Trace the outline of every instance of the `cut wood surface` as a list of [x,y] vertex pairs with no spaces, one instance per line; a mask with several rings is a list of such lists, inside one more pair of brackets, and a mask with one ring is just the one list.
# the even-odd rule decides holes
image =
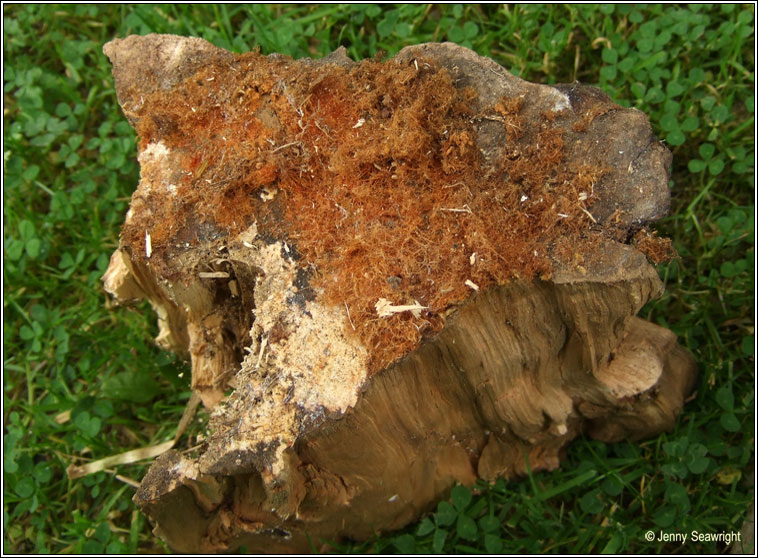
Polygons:
[[670,331],[635,316],[663,288],[653,264],[673,256],[669,243],[645,228],[668,211],[670,153],[654,138],[645,114],[616,105],[601,90],[577,84],[549,86],[527,83],[470,50],[448,43],[407,47],[391,60],[352,62],[341,49],[321,60],[229,53],[198,39],[150,34],[112,41],[103,49],[112,62],[119,102],[139,136],[140,180],[104,281],[106,290],[123,303],[147,298],[159,316],[159,344],[192,359],[192,387],[213,411],[206,444],[191,452],[168,451],[153,463],[134,499],[173,549],[187,553],[228,551],[243,545],[252,552],[309,552],[323,540],[362,539],[412,523],[447,495],[452,485],[558,467],[566,445],[581,433],[607,442],[642,439],[672,427],[695,378],[694,360]]

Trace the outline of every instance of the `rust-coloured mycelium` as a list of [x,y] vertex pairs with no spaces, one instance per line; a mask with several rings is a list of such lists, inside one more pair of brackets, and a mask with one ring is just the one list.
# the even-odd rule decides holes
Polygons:
[[[134,114],[142,156],[170,151],[179,164],[171,176],[162,177],[166,187],[147,191],[124,227],[122,241],[136,260],[146,260],[145,231],[151,235],[150,265],[168,279],[182,273],[174,254],[201,241],[236,235],[255,222],[262,236],[287,242],[320,302],[346,308],[346,322],[369,350],[372,373],[416,347],[423,334],[441,330],[446,310],[478,289],[515,279],[549,278],[556,256],[571,261],[574,248],[590,243],[588,231],[604,232],[592,217],[593,189],[607,169],[565,160],[564,145],[567,120],[561,111],[544,113],[540,119],[521,119],[523,97],[503,98],[492,108],[481,108],[473,89],[457,89],[448,72],[429,60],[387,61],[366,60],[350,66],[337,64],[300,65],[285,57],[267,57],[252,53],[212,61],[170,90],[145,95]],[[486,119],[503,123],[506,137],[498,154],[486,161],[476,144],[476,125]],[[380,299],[424,309],[379,316],[375,306]]]

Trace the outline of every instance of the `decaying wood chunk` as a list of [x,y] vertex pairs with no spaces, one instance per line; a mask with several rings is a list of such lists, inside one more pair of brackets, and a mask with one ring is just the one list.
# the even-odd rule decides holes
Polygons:
[[669,254],[670,245],[645,231],[645,225],[667,213],[670,154],[653,136],[645,114],[618,106],[599,90],[581,85],[545,86],[521,81],[490,60],[450,43],[406,47],[393,60],[352,62],[342,49],[321,60],[293,60],[284,56],[234,55],[197,39],[152,35],[107,43],[121,107],[138,132],[141,178],[105,279],[105,289],[121,302],[146,297],[158,313],[161,345],[191,357],[193,386],[213,413],[207,442],[195,453],[168,452],[154,462],[135,498],[166,542],[182,553],[225,551],[243,544],[251,551],[308,551],[322,539],[361,538],[407,525],[436,504],[452,485],[558,467],[562,449],[581,432],[605,441],[637,439],[671,428],[695,377],[694,361],[669,331],[634,316],[663,287],[651,263]]

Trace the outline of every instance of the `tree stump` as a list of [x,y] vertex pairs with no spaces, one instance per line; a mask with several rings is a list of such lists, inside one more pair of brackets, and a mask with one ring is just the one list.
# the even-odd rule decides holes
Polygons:
[[452,485],[558,467],[562,449],[581,432],[602,441],[637,440],[671,428],[695,379],[695,362],[670,331],[635,316],[642,306],[663,289],[653,264],[673,255],[669,242],[648,232],[645,226],[668,212],[670,152],[654,138],[645,114],[618,106],[598,89],[577,84],[550,86],[527,83],[470,50],[448,43],[407,47],[391,60],[350,61],[342,48],[320,60],[230,53],[199,39],[150,34],[111,41],[103,49],[112,62],[119,102],[139,137],[140,180],[104,281],[106,290],[122,303],[147,298],[159,316],[159,344],[192,359],[192,387],[213,412],[207,441],[194,452],[169,451],[154,462],[134,499],[173,550],[190,553],[228,551],[241,545],[258,552],[308,552],[323,540],[362,539],[412,523],[447,495]]

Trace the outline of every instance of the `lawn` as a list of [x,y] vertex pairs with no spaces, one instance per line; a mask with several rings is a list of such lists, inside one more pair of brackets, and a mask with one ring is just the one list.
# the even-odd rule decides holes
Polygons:
[[[155,320],[148,306],[112,308],[100,284],[138,177],[135,136],[120,110],[102,45],[114,37],[155,32],[199,36],[230,50],[320,57],[343,44],[352,58],[392,55],[404,46],[429,41],[454,41],[492,58],[522,78],[543,83],[580,82],[599,86],[621,104],[648,113],[655,132],[674,153],[671,214],[655,227],[672,240],[680,257],[658,268],[667,293],[644,308],[640,315],[673,330],[696,357],[699,369],[697,389],[673,431],[646,442],[605,445],[581,437],[571,445],[561,470],[469,489],[457,486],[435,513],[400,533],[337,549],[355,552],[550,552],[711,553],[725,550],[719,541],[647,542],[645,533],[726,533],[739,530],[753,496],[750,487],[754,441],[754,5],[548,5],[425,5],[223,6],[15,5],[4,5],[3,356],[4,487],[3,550],[7,553],[103,553],[167,552],[130,500],[147,465],[123,466],[69,482],[66,466],[171,439],[189,395],[187,364],[154,346]],[[180,443],[190,447],[203,427],[198,420]]]

